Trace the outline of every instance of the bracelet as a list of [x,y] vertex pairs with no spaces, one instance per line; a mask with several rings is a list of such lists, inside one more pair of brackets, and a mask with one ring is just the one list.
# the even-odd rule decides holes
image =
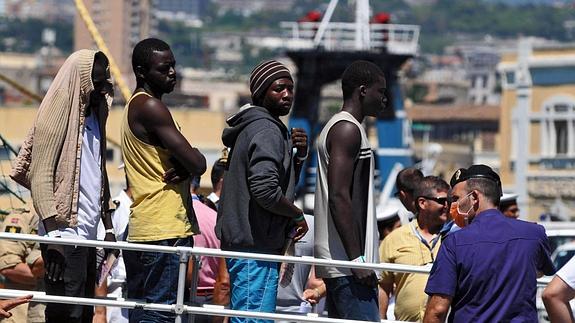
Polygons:
[[303,214],[301,214],[301,215],[295,218],[294,219],[295,222],[300,222],[304,220],[305,220],[305,218]]
[[308,158],[308,154],[306,151],[306,155],[302,157],[296,155],[296,159],[299,161],[304,161]]
[[320,299],[321,298],[321,294],[319,290],[317,289],[319,288],[314,288],[315,294],[316,292],[317,299]]
[[352,262],[364,263],[366,262],[365,260],[365,256],[362,255],[352,260]]
[[114,229],[112,228],[110,229],[106,229],[105,232],[107,234],[109,233],[115,235]]
[[61,234],[59,230],[52,230],[54,231],[47,232],[46,235],[47,236],[51,238],[61,238]]

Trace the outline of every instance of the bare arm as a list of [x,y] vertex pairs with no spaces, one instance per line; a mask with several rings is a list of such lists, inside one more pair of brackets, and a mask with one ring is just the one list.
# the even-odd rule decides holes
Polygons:
[[542,298],[549,316],[549,318],[552,323],[559,322],[575,322],[573,314],[570,306],[569,301],[575,297],[575,290],[568,285],[559,277],[555,276],[550,283],[545,289],[543,293]]
[[[230,299],[230,285],[229,276],[226,264],[225,258],[218,258],[218,271],[216,276],[216,280],[214,285],[213,304],[218,305],[222,305],[226,306],[229,305]],[[213,316],[211,322],[215,323],[227,322],[227,317]]]
[[1,270],[0,269],[0,273],[11,281],[16,283],[30,286],[34,286],[36,283],[36,278],[33,274],[30,267],[25,263],[20,263],[12,267]]
[[381,282],[380,280],[379,287],[379,296],[380,314],[380,318],[383,319],[387,319],[387,312],[389,304],[389,300],[393,291],[393,282]]
[[179,163],[183,167],[192,175],[202,175],[206,170],[206,161],[204,156],[200,153],[198,149],[192,147],[177,128],[167,107],[161,101],[154,98],[148,98],[138,109],[135,121],[143,127],[150,137],[158,140],[162,147],[166,148]]
[[[94,313],[92,322],[95,323],[106,323],[107,319],[107,317],[106,306],[95,306],[94,309]],[[96,284],[94,292],[94,296],[97,298],[106,298],[108,293],[107,289],[107,285],[105,281],[100,287]]]
[[433,294],[429,299],[426,309],[423,322],[426,323],[438,323],[445,322],[446,317],[452,301],[452,297],[450,296],[439,294]]
[[303,298],[312,304],[317,304],[320,300],[322,298],[326,295],[326,286],[322,278],[317,277],[315,274],[315,266],[312,265],[308,279],[306,288],[303,293]]
[[355,157],[359,154],[361,142],[360,133],[356,126],[348,122],[340,122],[333,126],[328,135],[327,140],[327,145],[330,158],[328,169],[329,205],[330,212],[337,230],[342,240],[346,252],[350,260],[352,260],[362,255],[361,245],[359,240],[361,228],[357,227],[356,222],[353,217],[352,200],[350,189],[352,183]]
[[[349,259],[353,260],[363,255],[364,257],[360,239],[362,228],[359,221],[354,218],[352,206],[351,186],[352,186],[355,158],[359,153],[361,146],[361,135],[357,126],[349,122],[340,122],[332,127],[327,137],[327,146],[330,157],[328,169],[328,185],[329,189],[328,196],[330,213]],[[359,269],[350,269],[355,277],[360,283],[375,287],[377,284],[377,278],[373,270]]]

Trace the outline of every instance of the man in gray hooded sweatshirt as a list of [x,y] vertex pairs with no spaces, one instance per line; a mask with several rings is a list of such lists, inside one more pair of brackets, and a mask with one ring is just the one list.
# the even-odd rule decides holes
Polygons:
[[[288,69],[281,63],[272,60],[261,63],[253,70],[250,77],[250,88],[253,104],[247,104],[227,120],[229,127],[224,130],[222,137],[224,145],[229,148],[228,169],[224,176],[224,185],[220,202],[216,227],[216,233],[221,242],[221,249],[226,250],[275,254],[280,254],[288,236],[298,240],[307,233],[308,227],[301,210],[293,204],[295,186],[303,163],[307,156],[307,135],[303,129],[292,129],[291,134],[279,118],[289,113],[293,100],[293,79]],[[231,292],[230,307],[235,310],[270,312],[275,311],[279,267],[279,263],[242,259],[227,259]],[[241,322],[247,320],[242,318],[232,318],[231,322]],[[296,154],[292,153],[292,148],[296,148]]]

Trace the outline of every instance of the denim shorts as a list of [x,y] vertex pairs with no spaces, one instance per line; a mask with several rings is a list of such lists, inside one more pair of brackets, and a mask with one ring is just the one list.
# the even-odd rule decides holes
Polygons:
[[360,283],[355,280],[354,276],[344,276],[335,278],[323,278],[327,291],[326,306],[329,318],[335,318],[357,320],[380,322],[378,303],[378,292],[377,287],[370,287]]
[[[279,264],[276,262],[271,262],[247,259],[226,259],[230,280],[230,305],[231,309],[254,312],[265,312],[274,313],[276,306],[277,290],[278,286]],[[234,323],[243,322],[273,322],[273,320],[268,320],[249,318],[232,317],[230,322]]]
[[[141,292],[145,302],[149,303],[170,304],[175,304],[177,299],[177,294],[179,266],[179,255],[174,253],[144,252],[140,252],[138,261],[141,266],[141,274],[144,281]],[[144,311],[139,318],[139,322],[143,323],[154,322],[174,322],[176,316],[175,313],[155,311]],[[179,239],[169,239],[151,242],[144,242],[148,244],[163,246],[192,246],[192,238],[181,238]]]

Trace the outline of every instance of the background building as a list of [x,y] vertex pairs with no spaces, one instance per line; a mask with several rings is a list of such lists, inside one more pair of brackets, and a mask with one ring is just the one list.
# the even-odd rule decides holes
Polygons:
[[[154,15],[155,0],[118,0],[114,1],[98,0],[83,0],[98,30],[102,36],[126,81],[131,89],[135,84],[131,64],[131,54],[134,47],[138,41],[153,36],[157,34],[157,20]],[[95,43],[84,23],[80,15],[76,15],[74,23],[74,46],[75,50],[86,48],[97,48]]]
[[520,193],[524,189],[529,210],[528,219],[538,220],[541,215],[552,214],[562,219],[571,220],[575,214],[575,175],[573,171],[575,164],[575,44],[537,43],[528,39],[520,42],[520,50],[515,53],[504,55],[498,68],[502,76],[502,97],[501,104],[500,137],[501,174],[504,185]]

